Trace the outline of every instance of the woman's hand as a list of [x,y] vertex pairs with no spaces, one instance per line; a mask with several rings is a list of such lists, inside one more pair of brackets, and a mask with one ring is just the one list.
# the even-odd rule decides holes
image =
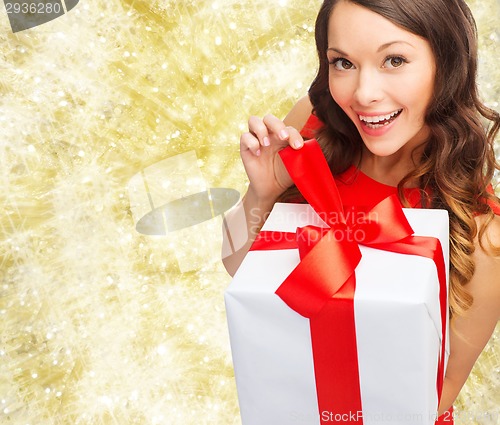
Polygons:
[[249,131],[243,134],[240,139],[240,152],[243,163],[250,182],[249,190],[253,191],[256,198],[264,202],[274,202],[278,196],[294,183],[291,179],[278,153],[282,149],[289,145],[295,149],[300,149],[304,142],[298,130],[290,126],[286,126],[284,122],[269,113],[263,119],[253,116],[248,120]]
[[292,184],[290,177],[284,166],[278,153],[282,149],[289,145],[296,149],[302,147],[304,142],[297,129],[302,129],[306,123],[312,111],[312,106],[308,96],[303,96],[282,121],[272,115],[266,115],[263,119],[256,117],[251,117],[248,122],[249,132],[243,134],[240,139],[240,153],[246,171],[250,181],[250,185],[247,192],[240,202],[230,211],[225,214],[223,248],[222,252],[224,265],[229,273],[233,275],[239,267],[279,195]]

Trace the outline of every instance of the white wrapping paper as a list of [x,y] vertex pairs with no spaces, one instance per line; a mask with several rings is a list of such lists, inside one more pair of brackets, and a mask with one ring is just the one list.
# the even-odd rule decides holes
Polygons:
[[[441,324],[439,302],[439,284],[434,262],[427,258],[383,251],[361,246],[362,258],[356,270],[355,315],[362,404],[363,412],[351,412],[350,420],[362,418],[365,425],[397,424],[414,425],[430,425],[434,423],[437,407],[436,377],[441,340]],[[225,300],[236,381],[243,425],[284,425],[289,424],[318,425],[321,417],[330,423],[348,418],[335,417],[335,412],[318,412],[309,321],[288,307],[274,292],[299,262],[298,249],[271,251],[250,251],[246,257],[225,293]],[[296,228],[307,225],[326,226],[308,204],[276,204],[262,230],[295,232]],[[446,266],[449,258],[448,239],[448,216],[445,210],[404,209],[405,214],[416,235],[438,237],[442,243]]]

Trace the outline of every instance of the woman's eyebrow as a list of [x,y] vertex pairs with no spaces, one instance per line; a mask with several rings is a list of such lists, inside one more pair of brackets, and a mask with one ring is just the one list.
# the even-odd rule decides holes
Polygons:
[[413,48],[416,48],[412,44],[406,41],[398,40],[394,41],[382,44],[377,50],[377,52],[380,52],[385,49],[389,47],[394,44],[404,44],[408,45]]
[[329,51],[333,51],[343,56],[348,56],[348,54],[337,48],[334,47],[330,47],[326,50]]
[[[381,52],[382,51],[395,44],[404,44],[408,45],[413,48],[416,48],[412,44],[406,41],[400,40],[394,40],[396,41],[391,41],[383,44],[377,49],[377,53]],[[349,55],[340,49],[335,47],[330,47],[326,50],[329,51],[333,51],[343,56],[349,56]]]

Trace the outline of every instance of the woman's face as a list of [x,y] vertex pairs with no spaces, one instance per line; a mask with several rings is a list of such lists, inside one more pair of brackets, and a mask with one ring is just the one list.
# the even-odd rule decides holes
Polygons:
[[425,114],[433,94],[435,71],[435,60],[429,44],[426,40],[405,30],[383,17],[363,7],[344,0],[340,0],[331,13],[328,31],[329,86],[332,97],[355,124],[367,149],[375,155],[384,157],[394,154],[404,148],[404,152],[409,152],[427,139],[429,132],[424,120]]

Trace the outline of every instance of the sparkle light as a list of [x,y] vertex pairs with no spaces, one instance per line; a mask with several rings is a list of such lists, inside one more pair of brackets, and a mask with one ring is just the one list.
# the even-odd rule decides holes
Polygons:
[[[165,159],[195,150],[206,187],[226,187],[245,192],[247,181],[238,155],[238,141],[250,114],[283,116],[300,96],[304,95],[316,69],[313,29],[319,0],[254,0],[250,1],[178,0],[82,0],[72,12],[36,28],[13,34],[5,17],[0,22],[0,190],[0,424],[37,424],[138,424],[178,425],[199,424],[235,425],[240,423],[222,295],[230,279],[214,256],[213,239],[220,226],[212,222],[172,239],[146,236],[136,232],[127,185],[132,176]],[[458,411],[476,413],[474,422],[459,414],[457,424],[492,424],[500,402],[498,329],[481,357],[457,403]],[[500,96],[499,36],[499,8],[497,0],[471,1],[481,34],[480,90],[487,104],[497,107]],[[177,260],[196,260],[197,268],[182,274]],[[185,187],[200,185],[194,177]],[[168,179],[163,188],[170,190]]]

